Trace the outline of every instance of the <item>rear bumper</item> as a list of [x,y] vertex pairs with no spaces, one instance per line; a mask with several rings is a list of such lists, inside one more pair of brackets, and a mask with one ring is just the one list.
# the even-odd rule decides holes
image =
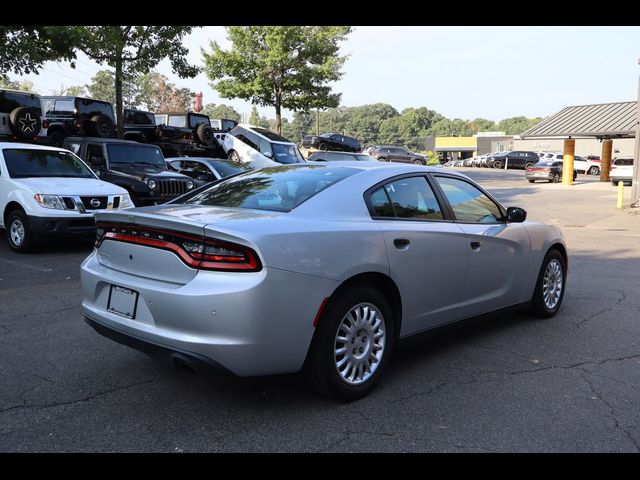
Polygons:
[[108,327],[85,316],[85,321],[97,332],[103,336],[121,344],[142,352],[157,359],[164,363],[174,366],[186,366],[198,372],[204,371],[221,372],[228,374],[234,374],[214,361],[197,353],[185,351],[139,338],[130,334],[124,333],[116,329]]
[[632,178],[628,176],[614,176],[610,175],[610,179],[612,182],[616,182],[616,183],[620,181],[624,182],[626,184],[632,184]]
[[74,236],[75,237],[85,237],[89,238],[95,235],[96,230],[94,217],[92,216],[73,218],[65,217],[43,217],[29,216],[28,219],[32,234],[39,239]]
[[[81,265],[82,309],[85,317],[102,329],[99,333],[115,331],[119,343],[132,342],[133,348],[145,350],[161,347],[160,357],[169,358],[176,353],[192,357],[240,376],[268,375],[295,372],[301,370],[314,332],[313,321],[323,299],[331,295],[337,284],[333,281],[296,273],[264,267],[261,271],[242,273],[231,272],[197,271],[179,283],[148,278],[137,269],[134,274],[105,266],[98,260],[98,254],[95,250]],[[108,310],[112,284],[137,292],[134,318],[128,318]],[[131,251],[133,259],[141,258],[146,247],[138,247]],[[161,262],[167,272],[171,267],[171,259],[166,258]],[[129,254],[123,245],[119,253],[127,259]],[[109,252],[115,260],[114,252]]]

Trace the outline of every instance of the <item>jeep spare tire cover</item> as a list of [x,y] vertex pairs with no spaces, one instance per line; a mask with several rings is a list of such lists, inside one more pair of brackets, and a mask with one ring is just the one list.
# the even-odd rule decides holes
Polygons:
[[91,134],[98,137],[104,138],[113,137],[114,135],[114,124],[111,118],[106,115],[102,114],[98,114],[91,117],[89,125],[89,129]]
[[28,139],[36,137],[40,131],[42,125],[41,122],[41,117],[39,113],[35,108],[29,107],[19,107],[11,111],[9,118],[9,126],[12,132],[19,138],[24,139]]
[[198,139],[205,145],[211,145],[215,140],[215,135],[213,129],[209,126],[205,124],[202,124],[197,127],[197,131],[196,131]]

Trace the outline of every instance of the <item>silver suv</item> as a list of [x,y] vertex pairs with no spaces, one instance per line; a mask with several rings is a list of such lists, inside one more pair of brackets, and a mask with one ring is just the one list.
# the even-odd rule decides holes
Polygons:
[[37,94],[16,90],[0,89],[0,140],[34,141],[40,131],[42,126],[41,119],[42,114],[41,107],[41,97]]

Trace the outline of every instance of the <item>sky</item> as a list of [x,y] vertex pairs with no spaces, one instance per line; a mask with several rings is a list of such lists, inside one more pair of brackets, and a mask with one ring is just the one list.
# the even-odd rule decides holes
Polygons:
[[[333,84],[333,91],[342,93],[341,106],[352,106],[380,102],[389,103],[399,111],[408,107],[426,107],[451,118],[473,119],[480,117],[495,121],[514,116],[545,117],[571,105],[636,100],[638,93],[640,27],[563,27],[501,26],[429,27],[357,26],[341,46],[341,54],[349,56],[344,66],[342,79]],[[80,53],[76,70],[65,63],[48,62],[40,74],[21,77],[34,81],[36,91],[47,94],[61,86],[86,84],[97,71],[103,68]],[[220,98],[203,73],[192,79],[182,79],[172,74],[169,61],[162,61],[155,70],[168,76],[178,87],[186,87],[203,94],[204,103],[227,104],[248,116],[252,105],[244,100]],[[216,40],[222,48],[230,47],[224,27],[205,27],[194,30],[183,42],[189,49],[188,59],[192,64],[203,65],[201,48],[208,49],[210,40]],[[259,107],[260,113],[270,118],[275,116],[273,107]],[[284,111],[284,116],[291,119],[291,112]]]

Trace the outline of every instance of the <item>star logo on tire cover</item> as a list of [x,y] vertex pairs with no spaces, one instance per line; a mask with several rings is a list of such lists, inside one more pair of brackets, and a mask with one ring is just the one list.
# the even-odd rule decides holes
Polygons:
[[21,130],[26,133],[29,132],[34,133],[35,131],[35,127],[37,123],[37,119],[33,118],[32,117],[30,113],[27,113],[24,117],[19,120]]

